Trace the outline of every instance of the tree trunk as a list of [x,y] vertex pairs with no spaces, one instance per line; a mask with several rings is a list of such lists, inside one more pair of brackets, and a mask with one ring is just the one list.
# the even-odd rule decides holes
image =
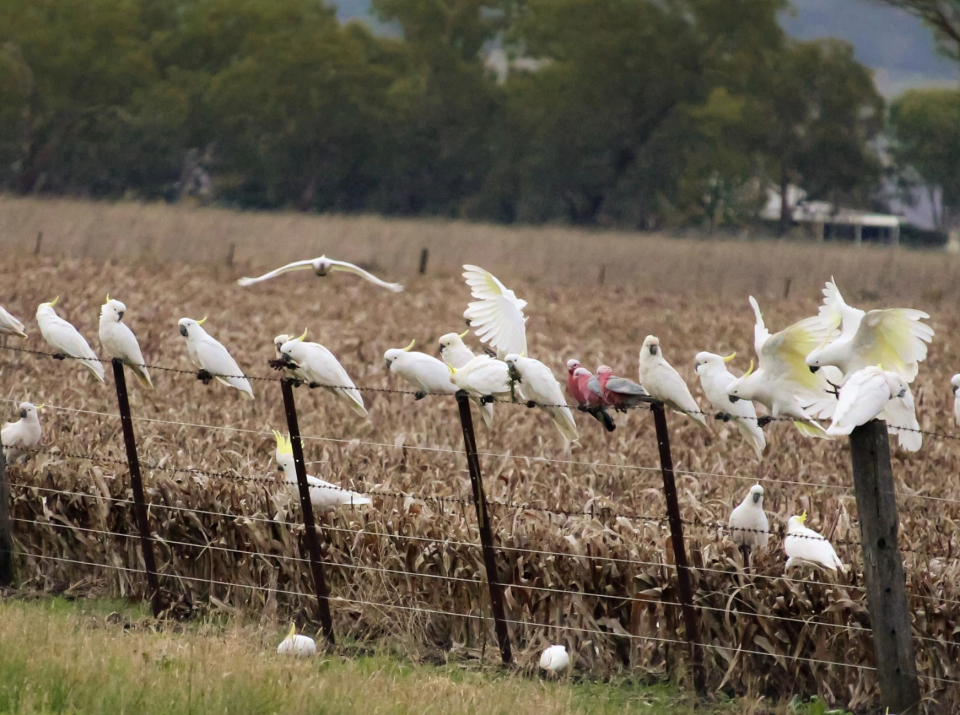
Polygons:
[[778,230],[778,237],[783,237],[787,235],[790,229],[792,222],[791,208],[789,201],[789,177],[785,167],[781,166],[780,187],[780,218]]

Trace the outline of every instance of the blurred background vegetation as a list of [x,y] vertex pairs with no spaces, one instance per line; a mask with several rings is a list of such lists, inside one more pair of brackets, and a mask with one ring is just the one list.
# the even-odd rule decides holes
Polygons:
[[[785,3],[773,0],[373,0],[374,23],[340,22],[334,7],[319,0],[5,0],[0,6],[0,190],[15,193],[178,201],[188,196],[228,206],[454,217],[509,223],[559,223],[649,229],[676,227],[738,228],[755,220],[770,188],[799,185],[813,198],[862,209],[886,210],[892,197],[928,197],[934,228],[945,230],[960,222],[960,87],[915,89],[899,95],[889,106],[849,44],[835,39],[803,41],[787,37],[779,21]],[[890,0],[921,17],[935,34],[945,57],[960,58],[960,0]]]

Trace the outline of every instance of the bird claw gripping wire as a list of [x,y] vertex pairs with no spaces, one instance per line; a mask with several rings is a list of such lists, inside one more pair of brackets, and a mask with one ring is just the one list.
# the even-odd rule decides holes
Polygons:
[[528,400],[525,404],[528,409],[536,408],[537,404],[535,401],[529,400]]
[[827,393],[833,395],[839,399],[840,390],[840,386],[835,384],[827,379],[827,382],[828,385],[834,389],[832,390],[826,390]]
[[715,420],[721,420],[725,423],[731,421],[732,417],[729,413],[720,412],[714,415]]
[[[324,386],[319,383],[315,382],[310,382],[307,386],[311,389],[316,389]],[[299,381],[298,381],[301,385],[303,383]]]
[[56,360],[62,361],[66,359],[66,354],[61,352],[56,352],[51,355],[52,358]]
[[427,391],[419,390],[414,393],[415,399],[417,401],[424,399],[427,395]]
[[483,396],[481,397],[480,398],[480,403],[481,405],[485,405],[490,404],[494,402],[494,398],[491,396]]
[[268,361],[269,366],[273,369],[279,371],[283,370],[286,366],[286,363],[281,359],[273,359]]
[[772,416],[767,415],[757,418],[757,422],[758,426],[762,429],[775,420]]
[[197,373],[197,379],[205,385],[209,385],[210,382],[214,379],[212,374],[204,369],[200,369]]

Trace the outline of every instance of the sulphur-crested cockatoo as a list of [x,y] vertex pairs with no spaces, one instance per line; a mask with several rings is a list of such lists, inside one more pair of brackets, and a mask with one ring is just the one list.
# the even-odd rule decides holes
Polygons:
[[288,634],[277,648],[277,653],[281,655],[286,655],[298,657],[307,657],[316,655],[317,649],[315,641],[310,637],[296,634],[296,629],[295,624],[291,624],[290,630]]
[[482,403],[488,402],[493,398],[505,398],[511,396],[511,381],[509,377],[509,368],[505,362],[490,357],[486,355],[478,355],[461,368],[457,369],[447,366],[452,375],[451,379],[456,386],[471,395],[480,399]]
[[828,434],[835,436],[848,435],[857,427],[880,417],[891,400],[905,397],[908,389],[906,381],[897,373],[883,370],[880,366],[867,366],[849,375],[840,391],[838,404],[835,410],[832,423],[827,430]]
[[689,389],[681,376],[664,358],[659,339],[649,334],[645,339],[639,355],[639,379],[649,395],[663,403],[669,408],[687,416],[705,426],[706,421]]
[[469,303],[464,316],[480,341],[496,349],[498,358],[502,358],[509,354],[527,355],[527,348],[523,310],[527,304],[489,272],[477,266],[466,264],[463,275],[476,301]]
[[714,409],[726,416],[723,420],[732,419],[747,444],[753,448],[759,458],[762,459],[765,444],[765,435],[759,424],[754,404],[747,400],[731,402],[728,392],[729,387],[737,378],[727,370],[726,363],[734,359],[736,352],[727,357],[707,352],[699,352],[695,358],[695,371],[699,376],[702,388]]
[[759,368],[753,372],[753,361],[745,375],[731,383],[727,391],[733,401],[750,400],[764,404],[773,418],[784,417],[793,418],[798,429],[804,435],[814,437],[827,437],[825,431],[813,417],[830,416],[835,406],[828,378],[840,379],[839,372],[834,368],[813,374],[805,362],[806,355],[834,334],[836,329],[826,320],[819,316],[802,320],[773,335],[766,328],[757,301],[750,296],[756,319],[754,344],[759,360]]
[[202,326],[206,321],[206,317],[198,321],[187,318],[180,319],[178,323],[180,334],[186,338],[189,358],[200,371],[199,377],[206,383],[213,378],[224,384],[235,388],[248,397],[254,399],[252,387],[236,362],[222,344],[207,333]]
[[[371,499],[355,492],[343,488],[307,474],[311,503],[314,508],[323,512],[333,511],[340,506],[359,506],[372,504]],[[276,442],[276,456],[279,471],[283,474],[285,482],[292,499],[299,500],[299,489],[292,446],[290,440],[282,434],[274,430]]]
[[306,329],[300,337],[289,340],[281,346],[282,361],[297,368],[311,388],[322,387],[334,394],[343,401],[358,415],[363,416],[367,414],[362,397],[344,368],[330,350],[319,344],[305,341]]
[[539,663],[540,669],[546,671],[548,675],[558,675],[570,667],[570,659],[564,645],[552,645],[545,649],[541,655]]
[[106,301],[101,309],[99,329],[99,335],[102,346],[110,357],[119,359],[131,368],[138,380],[144,387],[153,388],[152,382],[147,370],[140,346],[134,333],[123,321],[126,310],[126,306],[121,302],[111,298],[107,295]]
[[952,392],[955,396],[954,401],[954,414],[957,425],[960,426],[960,394],[957,393],[960,391],[960,373],[951,377],[951,382]]
[[[452,368],[460,369],[473,359],[475,355],[463,342],[463,338],[470,332],[467,330],[460,334],[452,333],[445,334],[439,338],[441,358],[446,365]],[[490,403],[481,403],[479,399],[474,397],[473,401],[479,405],[480,413],[484,423],[488,428],[492,425],[494,414],[494,405]]]
[[23,338],[27,337],[24,324],[1,306],[0,307],[0,336],[14,336]]
[[802,563],[814,564],[833,571],[838,569],[842,572],[845,568],[829,541],[816,532],[804,526],[807,516],[806,511],[801,514],[793,516],[789,519],[787,527],[787,534],[784,539],[784,546],[788,559],[784,569],[788,570],[793,566]]
[[825,299],[820,309],[820,318],[840,329],[839,337],[808,353],[805,363],[814,371],[825,366],[835,366],[842,372],[844,381],[855,372],[870,366],[883,365],[884,370],[897,373],[909,383],[914,380],[918,372],[918,364],[927,357],[927,344],[934,338],[934,330],[922,321],[930,317],[926,312],[912,309],[885,309],[866,312],[846,304],[832,278],[823,291]]
[[281,351],[282,345],[295,337],[287,334],[282,334],[274,337],[275,355],[275,360],[270,363],[274,368],[283,370],[289,375],[303,382],[307,382],[306,378],[296,367],[291,364],[284,362]]
[[75,358],[79,364],[88,369],[99,381],[104,382],[104,367],[85,339],[73,325],[58,316],[54,309],[59,296],[52,301],[40,304],[37,309],[36,317],[41,334],[46,342],[55,350],[55,354]]
[[421,399],[428,394],[451,394],[457,392],[459,388],[452,382],[449,367],[436,358],[421,352],[412,352],[416,341],[412,341],[407,347],[402,349],[389,349],[384,354],[387,370],[399,376],[417,388],[416,399]]
[[40,442],[42,432],[39,420],[38,411],[43,409],[43,405],[36,406],[28,402],[22,402],[19,406],[19,420],[14,423],[5,423],[0,431],[0,442],[2,442],[4,458],[8,464],[24,460],[28,457],[30,453]]
[[399,292],[403,291],[403,286],[397,283],[388,283],[383,281],[367,271],[351,263],[330,259],[325,256],[321,256],[317,258],[299,261],[288,264],[256,278],[240,278],[237,283],[242,286],[248,286],[271,279],[281,274],[293,271],[310,269],[318,276],[322,277],[327,275],[331,272],[346,272],[355,274],[376,285],[392,292]]
[[728,524],[732,540],[742,547],[750,549],[761,548],[766,548],[769,540],[769,524],[768,519],[763,509],[763,487],[758,484],[751,487],[744,499],[731,513]]
[[566,404],[561,386],[547,366],[537,360],[509,353],[505,359],[509,374],[518,385],[522,396],[527,401],[533,403],[548,414],[560,432],[567,441],[578,441],[578,434],[574,418],[571,410]]

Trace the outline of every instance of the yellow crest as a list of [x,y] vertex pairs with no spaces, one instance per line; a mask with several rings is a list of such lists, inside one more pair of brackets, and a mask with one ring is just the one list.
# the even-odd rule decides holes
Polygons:
[[205,316],[202,320],[196,321],[196,324],[199,326],[203,325],[206,321],[208,316]]
[[291,623],[291,626],[289,631],[287,635],[287,638],[292,638],[295,634],[296,636],[296,630],[295,623]]
[[803,525],[805,523],[808,517],[807,512],[804,510],[801,515],[797,517],[799,522]]
[[724,363],[728,363],[732,361],[736,356],[736,352],[734,352],[727,356],[722,358],[722,359]]
[[59,295],[47,304],[50,307],[54,307],[57,303],[59,299]]
[[303,342],[307,334],[307,329],[306,327],[302,335],[295,339],[297,340]]
[[108,292],[106,295],[106,297],[105,304],[110,302],[111,299]]
[[458,337],[462,339],[463,338],[469,334],[469,328],[459,335],[458,333]]
[[752,359],[751,358],[748,370],[744,375],[743,378],[749,377],[752,373],[754,369],[754,360]]
[[412,342],[406,347],[402,349],[402,351],[407,352],[411,351],[415,344],[415,339],[410,341]]
[[276,440],[277,450],[280,455],[292,455],[293,453],[291,441],[286,436],[275,430],[272,430]]

